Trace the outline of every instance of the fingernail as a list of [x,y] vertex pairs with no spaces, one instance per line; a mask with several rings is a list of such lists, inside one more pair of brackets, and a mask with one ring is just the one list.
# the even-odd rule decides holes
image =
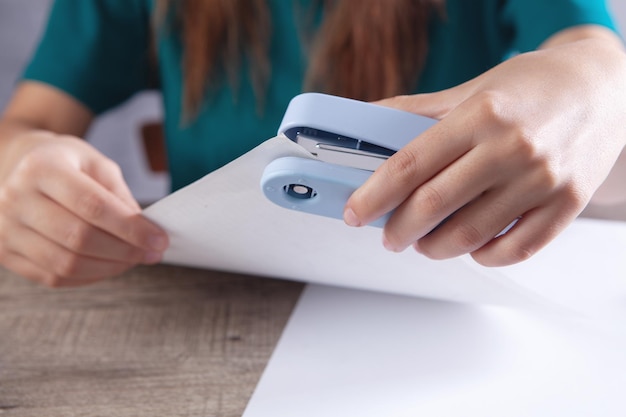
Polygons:
[[168,239],[161,235],[151,235],[148,242],[150,248],[156,251],[162,251],[166,249],[168,244]]
[[150,251],[145,254],[143,259],[143,263],[148,264],[154,264],[160,262],[162,258],[162,253],[160,252],[154,252]]
[[351,208],[346,208],[343,215],[344,217],[344,221],[348,226],[357,227],[361,226],[361,223],[359,219]]

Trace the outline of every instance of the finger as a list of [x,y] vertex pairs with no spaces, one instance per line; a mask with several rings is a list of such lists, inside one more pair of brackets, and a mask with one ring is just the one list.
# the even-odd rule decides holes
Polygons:
[[50,287],[73,287],[87,285],[102,281],[105,277],[90,279],[67,279],[55,274],[48,270],[40,267],[28,259],[17,253],[11,252],[5,254],[2,262],[5,267],[16,274],[22,277],[37,283],[41,283]]
[[39,188],[42,193],[60,204],[85,221],[113,235],[130,244],[144,249],[162,252],[168,246],[167,236],[164,231],[141,215],[140,211],[132,209],[104,187],[87,175],[79,175],[74,171],[68,170],[60,173],[62,178],[46,176],[39,180]]
[[[395,228],[402,231],[410,230],[407,225],[411,217],[419,218],[419,214],[427,208],[426,212],[434,217],[434,221],[441,221],[445,215],[446,221],[435,228],[433,223],[420,234],[413,237],[417,244],[414,248],[432,258],[441,259],[457,256],[477,249],[485,244],[504,229],[513,221],[527,211],[543,203],[554,190],[546,180],[541,171],[526,172],[524,176],[518,176],[525,166],[524,159],[514,157],[515,148],[494,142],[489,142],[477,146],[421,188],[435,188],[427,195],[444,196],[438,200],[432,197],[423,204],[416,198],[410,198],[404,205],[416,205],[405,215],[410,218]],[[432,201],[447,203],[440,206],[433,205]],[[439,217],[435,217],[438,211],[442,212]],[[405,245],[410,240],[406,236]],[[422,190],[418,189],[416,195]]]
[[118,164],[81,139],[70,136],[63,136],[58,139],[64,139],[74,147],[79,148],[79,153],[72,155],[66,155],[65,163],[77,170],[85,173],[92,178],[127,204],[130,208],[139,211],[140,207],[132,195],[123,177],[122,172]]
[[[461,208],[465,206],[494,185],[498,178],[493,173],[501,171],[500,166],[503,162],[493,157],[492,152],[484,147],[474,148],[438,174],[417,188],[395,211],[385,226],[384,231],[384,244],[387,249],[398,252],[403,250],[414,242],[428,234],[444,220]],[[449,226],[444,229],[449,230]]]
[[131,192],[124,178],[121,170],[118,164],[109,159],[97,153],[97,157],[89,161],[84,168],[85,172],[95,180],[106,188],[128,205],[132,209],[138,211],[141,209]]
[[549,243],[569,225],[576,218],[577,212],[563,205],[555,204],[555,205],[540,207],[525,213],[519,221],[506,233],[494,239],[471,254],[477,262],[485,266],[505,266],[521,262],[531,257]]
[[124,263],[133,264],[146,261],[150,257],[156,257],[152,253],[136,247],[122,240],[91,225],[44,195],[37,194],[34,200],[23,207],[20,216],[20,220],[23,225],[37,231],[54,242],[77,254],[104,260],[110,260]]
[[526,213],[541,204],[545,196],[534,191],[532,182],[524,185],[508,184],[488,191],[456,212],[440,226],[430,233],[419,239],[414,245],[417,251],[433,259],[445,259],[476,251],[492,240],[510,225]]
[[20,239],[12,239],[7,249],[28,259],[40,268],[45,269],[57,277],[86,280],[109,277],[119,274],[134,265],[110,261],[104,261],[76,254],[53,242],[29,228],[20,228],[13,232]]
[[[486,245],[505,230],[510,233],[509,226],[516,221],[515,227],[524,223],[521,219],[538,207],[549,205],[557,207],[561,218],[566,212],[572,219],[578,214],[576,207],[580,207],[574,201],[577,197],[568,193],[566,186],[555,194],[556,190],[551,182],[547,181],[543,172],[539,170],[517,177],[512,180],[505,176],[499,180],[498,185],[488,190],[459,210],[441,226],[418,241],[415,246],[418,251],[434,259],[443,259],[473,252]],[[512,173],[517,172],[514,158],[505,158],[500,161],[511,161],[513,168]]]
[[12,251],[4,250],[2,254],[2,265],[16,274],[32,281],[48,285],[52,285],[55,281],[55,275],[50,271],[37,265],[25,257]]
[[458,132],[454,125],[443,120],[432,127],[395,154],[379,167],[365,183],[351,195],[346,205],[344,216],[346,223],[352,226],[360,226],[371,222],[400,205],[413,191],[465,153],[471,148],[471,142],[468,138],[467,132]]

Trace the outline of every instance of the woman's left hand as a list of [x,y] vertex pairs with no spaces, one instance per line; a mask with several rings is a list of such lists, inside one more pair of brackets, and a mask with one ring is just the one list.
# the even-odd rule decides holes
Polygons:
[[[374,173],[368,181],[352,195],[346,206],[344,217],[347,224],[357,226],[367,224],[387,212],[395,210],[384,229],[383,244],[391,251],[401,251],[412,244],[417,251],[433,259],[441,259],[471,253],[476,261],[489,267],[512,264],[529,258],[559,234],[584,208],[609,174],[626,143],[626,56],[619,40],[608,30],[596,27],[582,27],[565,31],[548,40],[542,49],[514,57],[467,83],[441,92],[391,98],[381,104],[436,118],[442,120],[394,155]],[[505,234],[497,235],[517,218],[517,223]],[[451,215],[445,223],[436,226]]]

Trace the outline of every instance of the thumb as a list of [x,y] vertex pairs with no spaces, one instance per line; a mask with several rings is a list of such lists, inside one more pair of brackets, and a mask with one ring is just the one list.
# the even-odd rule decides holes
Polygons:
[[440,120],[447,116],[451,112],[459,105],[472,95],[472,84],[466,83],[455,87],[437,92],[411,95],[401,95],[377,101],[374,103],[376,104],[401,110]]

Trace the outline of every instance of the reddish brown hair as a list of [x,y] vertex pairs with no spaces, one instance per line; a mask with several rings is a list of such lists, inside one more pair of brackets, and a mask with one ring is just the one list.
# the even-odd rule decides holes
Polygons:
[[[429,19],[436,8],[442,13],[444,0],[321,0],[317,3],[323,5],[323,22],[312,38],[309,65],[304,88],[368,101],[410,92],[414,88],[424,63],[427,52]],[[184,75],[183,108],[186,113],[196,113],[207,92],[216,87],[225,77],[236,90],[243,58],[250,64],[250,78],[257,97],[262,99],[270,74],[269,48],[271,36],[271,14],[266,0],[158,0],[156,16],[160,22],[174,4],[176,21],[179,25],[184,52],[183,71]]]

